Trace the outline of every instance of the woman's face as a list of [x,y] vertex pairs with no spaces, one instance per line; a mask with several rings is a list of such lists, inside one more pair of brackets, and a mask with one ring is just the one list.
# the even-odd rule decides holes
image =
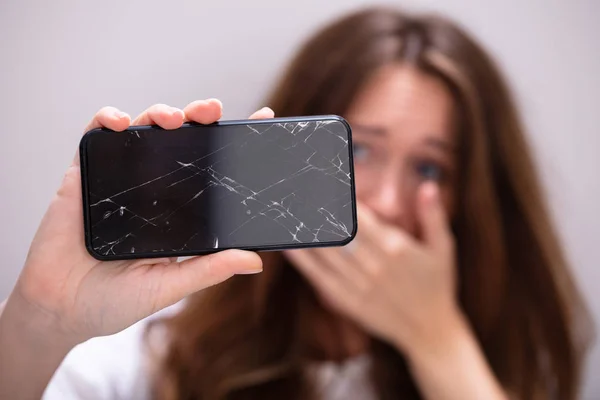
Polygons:
[[414,67],[395,64],[381,68],[367,83],[350,108],[346,116],[353,129],[354,159],[357,197],[360,202],[370,208],[383,220],[416,236],[420,233],[415,213],[415,200],[418,187],[425,180],[437,181],[448,213],[453,209],[457,162],[454,111],[454,102],[451,94],[441,80],[421,72]]

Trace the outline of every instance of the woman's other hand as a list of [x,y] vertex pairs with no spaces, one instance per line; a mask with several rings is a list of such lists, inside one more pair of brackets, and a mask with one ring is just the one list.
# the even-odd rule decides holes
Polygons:
[[288,251],[286,255],[314,286],[319,294],[330,307],[353,320],[371,334],[389,342],[408,353],[430,345],[448,332],[448,328],[463,320],[456,298],[454,242],[439,195],[437,185],[428,181],[420,186],[418,194],[418,215],[422,236],[419,241],[399,228],[384,223],[365,206],[358,204],[358,236],[346,247]]

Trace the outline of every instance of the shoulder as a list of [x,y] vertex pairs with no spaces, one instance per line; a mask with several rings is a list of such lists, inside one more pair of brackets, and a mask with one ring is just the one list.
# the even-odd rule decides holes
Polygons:
[[87,399],[91,400],[118,399],[144,400],[150,398],[149,370],[147,348],[144,338],[149,321],[175,313],[182,307],[182,303],[178,303],[155,314],[114,335],[94,338],[87,341],[75,347],[66,357],[54,375],[44,393],[43,400],[66,400]]

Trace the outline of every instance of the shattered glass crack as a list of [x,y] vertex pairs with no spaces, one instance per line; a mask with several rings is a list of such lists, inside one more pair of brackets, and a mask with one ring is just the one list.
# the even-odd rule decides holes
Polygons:
[[243,125],[188,127],[172,132],[143,129],[121,133],[101,133],[87,138],[86,165],[89,193],[89,208],[92,248],[101,255],[118,255],[136,253],[201,251],[209,249],[338,241],[348,238],[353,230],[352,189],[348,133],[344,124],[336,119],[327,120]]

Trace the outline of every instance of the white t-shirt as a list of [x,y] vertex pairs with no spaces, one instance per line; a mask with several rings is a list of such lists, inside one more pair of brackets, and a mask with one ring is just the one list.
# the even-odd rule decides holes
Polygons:
[[[150,400],[150,367],[143,336],[147,325],[150,320],[176,312],[182,305],[177,304],[141,321],[118,334],[92,339],[74,348],[67,356],[51,380],[43,396],[42,400]],[[315,379],[315,383],[324,400],[376,400],[368,375],[370,360],[368,356],[363,355],[348,360],[342,364],[330,362],[318,363],[311,367],[311,374]]]

